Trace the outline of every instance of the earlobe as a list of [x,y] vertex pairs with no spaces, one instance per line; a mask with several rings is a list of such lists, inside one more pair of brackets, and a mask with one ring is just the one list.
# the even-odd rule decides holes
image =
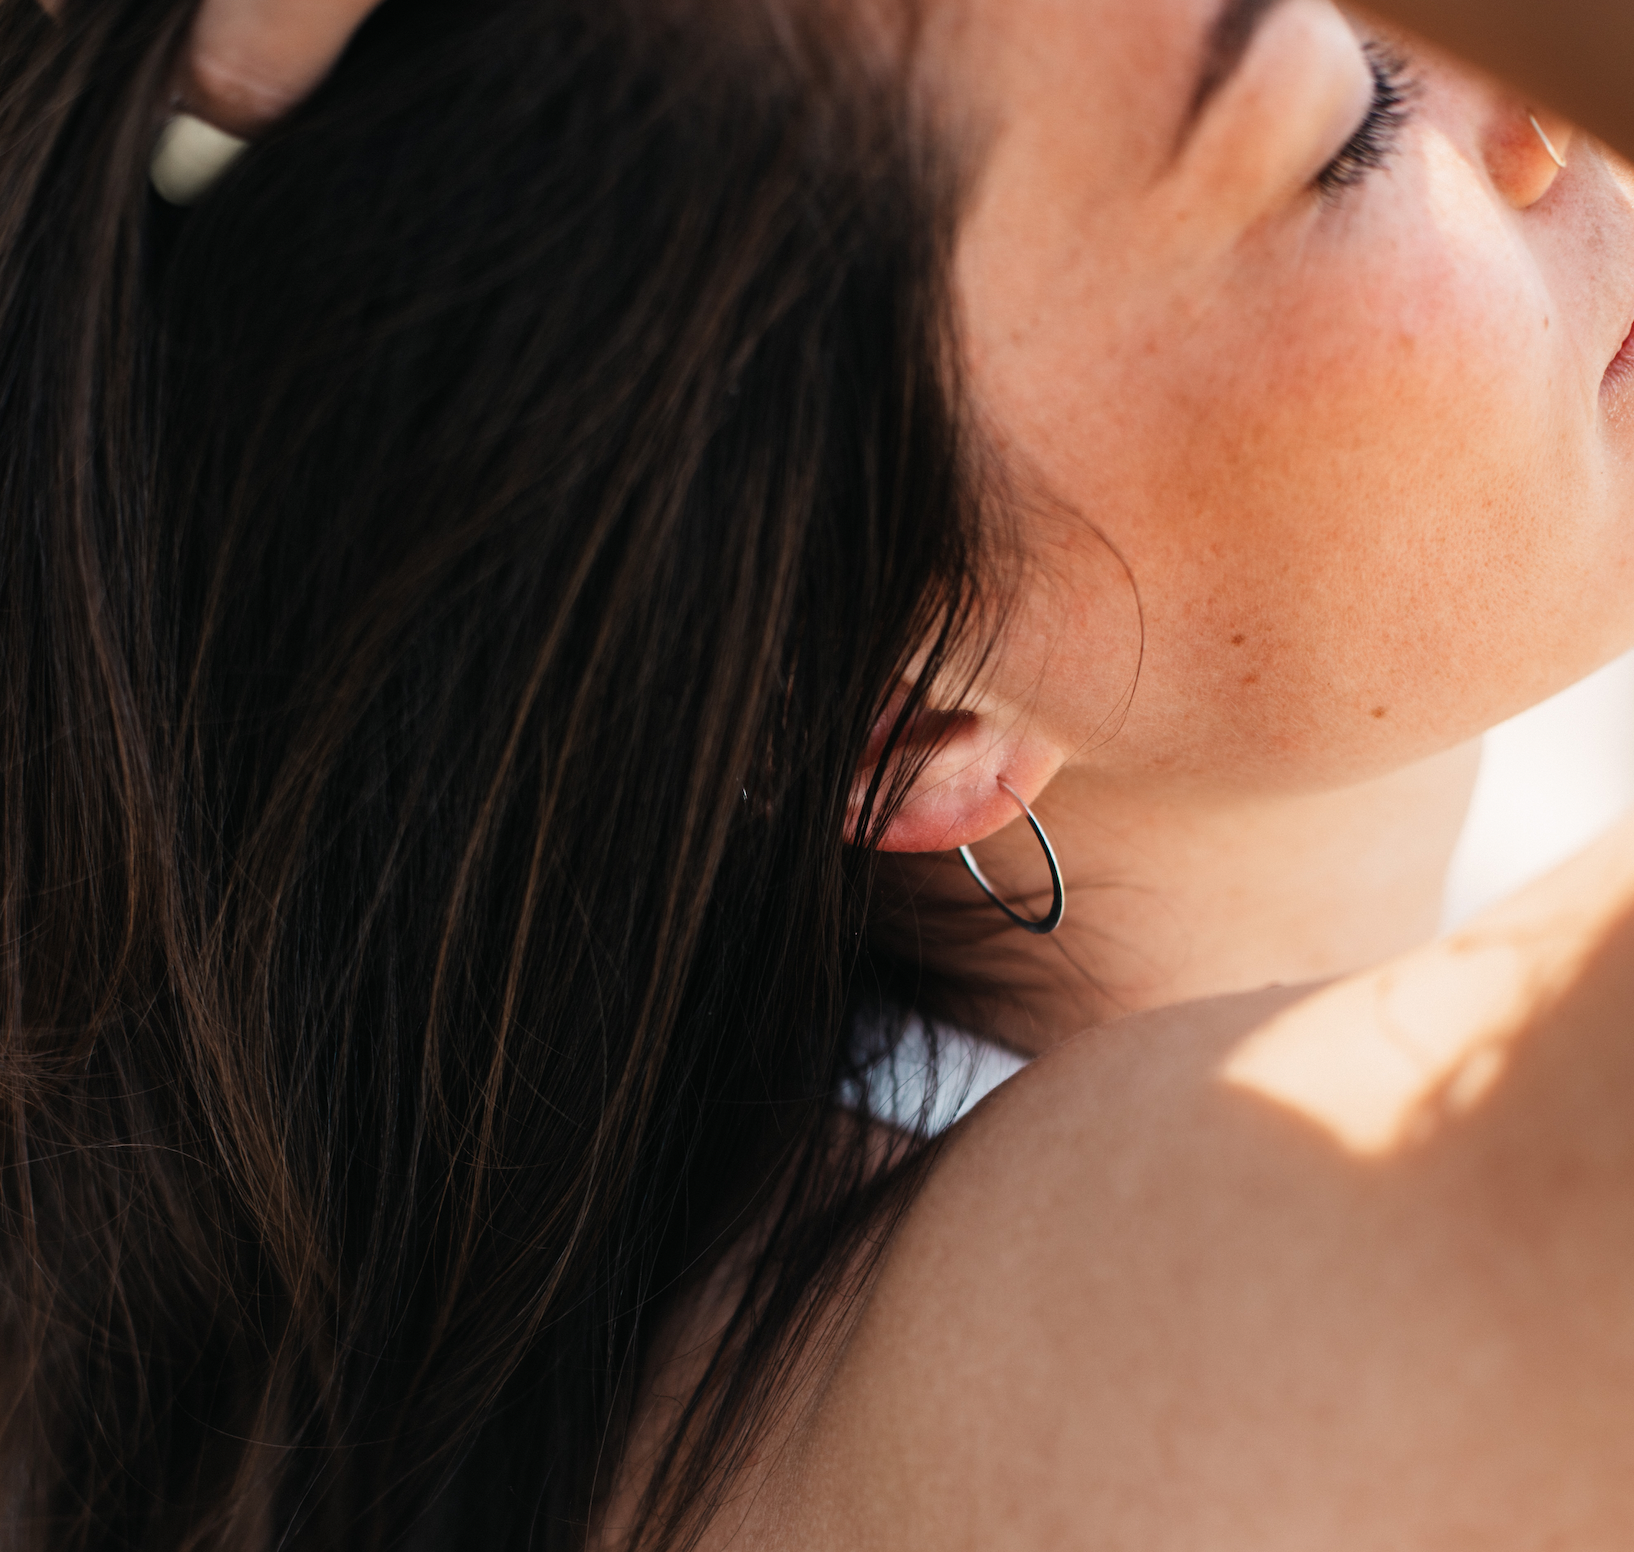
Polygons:
[[[918,768],[909,793],[872,841],[878,851],[921,853],[952,851],[990,836],[1017,819],[1017,802],[1031,803],[1063,763],[1054,746],[1025,727],[978,710],[952,713],[922,713],[887,757],[889,767],[877,784],[882,797],[891,787],[889,766]],[[871,746],[870,757],[855,778],[851,799],[852,834],[860,817],[863,801],[878,772],[879,749]]]

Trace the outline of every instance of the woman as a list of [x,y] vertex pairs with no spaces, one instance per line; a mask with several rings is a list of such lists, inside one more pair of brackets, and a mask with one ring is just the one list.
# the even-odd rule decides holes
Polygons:
[[[2,11],[0,314],[6,549],[6,1510],[16,1546],[1621,1546],[1631,1514],[1625,1071],[1627,837],[1449,943],[1423,947],[1470,776],[1473,736],[1634,642],[1627,343],[1634,306],[1634,215],[1619,166],[1552,112],[1323,0],[1146,6],[676,7],[390,2],[332,65],[362,8],[247,6],[96,0],[46,19],[16,0]],[[869,1052],[938,1019],[1044,1056],[935,1144],[867,1117]],[[184,104],[256,143],[184,212],[151,200],[146,161],[178,79]],[[1010,909],[1060,930],[1019,933],[971,880],[961,846]],[[1614,136],[1616,107],[1548,99]],[[1597,58],[1631,42],[1606,17]]]

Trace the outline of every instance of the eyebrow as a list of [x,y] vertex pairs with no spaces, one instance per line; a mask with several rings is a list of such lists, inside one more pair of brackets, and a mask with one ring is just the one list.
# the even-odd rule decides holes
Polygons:
[[1206,106],[1230,78],[1246,54],[1261,21],[1280,0],[1226,0],[1210,29],[1205,43],[1201,69],[1183,128],[1182,138],[1189,133]]

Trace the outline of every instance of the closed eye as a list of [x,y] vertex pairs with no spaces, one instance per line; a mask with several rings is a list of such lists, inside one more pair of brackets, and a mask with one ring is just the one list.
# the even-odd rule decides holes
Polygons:
[[1388,166],[1398,147],[1402,131],[1411,117],[1416,85],[1405,59],[1379,42],[1370,41],[1362,45],[1374,78],[1374,94],[1365,117],[1349,140],[1313,180],[1320,193],[1333,199],[1361,183],[1371,174]]

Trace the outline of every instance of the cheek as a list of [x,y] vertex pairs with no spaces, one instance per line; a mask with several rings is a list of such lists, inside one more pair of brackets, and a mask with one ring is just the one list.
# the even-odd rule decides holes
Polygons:
[[[1461,740],[1605,659],[1634,623],[1606,579],[1628,576],[1626,525],[1607,528],[1601,462],[1577,360],[1517,237],[1488,206],[1460,204],[1457,186],[1426,190],[1415,220],[1364,233],[1331,222],[1291,245],[1283,232],[1246,245],[1224,283],[1193,294],[1099,354],[1104,371],[1080,375],[1052,437],[1032,442],[1051,484],[1080,515],[1052,519],[1058,533],[1090,516],[1128,561],[1141,590],[1147,634],[1140,688],[1119,737],[1098,759],[1308,783],[1349,779]],[[1112,597],[1104,577],[1071,581],[1075,550],[1057,537],[1050,561],[1078,597]],[[1585,589],[1608,594],[1600,621],[1581,617]],[[1105,685],[1075,715],[1104,716]],[[1104,637],[1079,643],[1079,659],[1093,657]]]

